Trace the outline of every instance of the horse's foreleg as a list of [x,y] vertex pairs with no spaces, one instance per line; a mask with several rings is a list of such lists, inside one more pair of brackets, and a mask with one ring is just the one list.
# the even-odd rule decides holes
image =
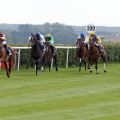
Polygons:
[[106,64],[105,61],[103,67],[104,65],[104,72],[106,72]]
[[85,70],[86,72],[86,61],[84,59]]
[[41,71],[44,72],[45,68],[45,58],[42,58],[41,62],[40,63],[41,67]]
[[90,67],[90,73],[92,73],[92,64]]
[[36,74],[37,76],[38,66],[38,60],[35,61],[36,67]]
[[87,60],[88,67],[87,65],[88,69],[92,68],[90,67],[91,65],[91,59],[89,57]]
[[80,58],[79,61],[79,71],[81,71],[82,63],[82,58]]
[[91,59],[89,65],[90,73],[92,73],[92,61]]
[[51,61],[48,61],[49,73],[51,69]]
[[4,62],[5,67],[7,76],[9,79],[10,75],[9,70],[7,63],[8,62]]
[[95,63],[96,74],[98,74],[98,72],[97,61]]

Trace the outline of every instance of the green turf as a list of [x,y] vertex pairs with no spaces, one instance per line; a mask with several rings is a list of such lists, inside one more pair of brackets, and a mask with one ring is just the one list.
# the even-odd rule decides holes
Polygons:
[[99,65],[99,73],[100,74],[96,75],[94,70],[91,75],[88,70],[86,73],[83,69],[81,72],[78,72],[78,68],[68,68],[66,69],[60,68],[58,73],[53,70],[50,72],[47,71],[43,73],[39,73],[37,77],[35,74],[35,70],[33,69],[27,70],[29,71],[23,69],[18,72],[16,71],[12,72],[11,78],[7,79],[5,75],[5,71],[1,71],[0,82],[0,120],[120,120],[120,63],[112,64],[107,64],[107,73],[103,73],[102,65]]

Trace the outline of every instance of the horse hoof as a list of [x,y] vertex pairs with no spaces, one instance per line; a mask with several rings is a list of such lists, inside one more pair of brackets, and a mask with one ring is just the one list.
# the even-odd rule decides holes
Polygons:
[[92,69],[88,66],[87,68],[90,69]]
[[89,72],[92,73],[92,71]]
[[106,70],[104,70],[104,73],[106,73]]

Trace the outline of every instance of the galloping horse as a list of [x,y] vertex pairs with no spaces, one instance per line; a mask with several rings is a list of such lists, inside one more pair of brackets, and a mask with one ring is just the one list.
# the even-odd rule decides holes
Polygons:
[[32,46],[31,53],[31,57],[35,60],[36,70],[36,74],[37,76],[38,66],[39,62],[41,66],[42,65],[42,61],[44,54],[42,47],[34,34],[32,34],[32,35],[29,42],[31,43],[31,48]]
[[97,71],[98,69],[97,65],[99,57],[102,57],[104,64],[104,72],[106,72],[106,54],[104,50],[101,54],[99,50],[93,41],[91,39],[90,43],[89,54],[89,62],[90,68],[90,72],[92,72],[92,65],[95,64],[96,74],[99,72]]
[[86,71],[86,67],[88,56],[88,51],[83,41],[82,41],[78,39],[77,38],[76,47],[77,45],[76,51],[76,55],[79,59],[79,71],[81,71],[82,63],[83,62],[84,62],[85,68]]
[[[11,71],[11,70],[14,57],[14,51],[11,50],[11,55],[7,55],[7,53],[3,45],[0,43],[0,63],[1,61],[4,65],[6,70],[6,74],[9,79]],[[9,49],[11,49],[10,47]]]
[[47,45],[47,49],[43,58],[44,63],[44,65],[46,61],[48,63],[49,71],[50,73],[51,68],[51,64],[52,60],[52,58],[55,63],[55,67],[56,71],[58,71],[57,62],[57,51],[54,47],[54,53],[49,43],[47,42],[43,43],[45,44],[46,47]]

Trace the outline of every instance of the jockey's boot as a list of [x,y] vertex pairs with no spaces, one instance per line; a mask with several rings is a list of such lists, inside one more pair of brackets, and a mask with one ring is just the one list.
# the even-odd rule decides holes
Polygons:
[[43,47],[43,51],[46,51],[46,48],[44,44]]
[[54,56],[55,52],[54,46],[51,45],[51,48]]
[[45,45],[41,45],[43,52],[43,56],[45,54],[46,50],[46,49]]
[[5,43],[4,47],[6,51],[6,52],[8,56],[10,52],[6,44]]
[[85,43],[86,48],[88,49],[88,45],[89,44]]
[[101,53],[103,53],[103,48],[100,48],[102,47],[98,45],[99,51]]

